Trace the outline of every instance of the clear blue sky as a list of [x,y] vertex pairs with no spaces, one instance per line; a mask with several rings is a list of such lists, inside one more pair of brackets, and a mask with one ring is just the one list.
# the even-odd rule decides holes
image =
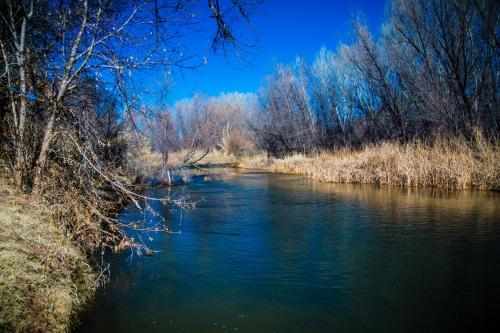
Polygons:
[[[347,42],[351,35],[350,19],[354,15],[361,14],[373,33],[378,34],[383,19],[386,1],[382,0],[353,0],[349,1],[331,0],[265,0],[253,13],[253,24],[257,34],[256,46],[250,50],[257,55],[250,67],[237,64],[232,67],[222,55],[217,55],[209,50],[211,26],[206,27],[207,33],[191,33],[186,40],[190,48],[197,51],[208,49],[204,54],[207,58],[208,64],[199,68],[195,71],[183,70],[174,74],[173,83],[169,91],[167,101],[170,104],[180,99],[189,97],[195,92],[201,92],[211,95],[218,95],[223,92],[256,92],[266,74],[270,74],[276,62],[289,63],[293,61],[297,55],[312,60],[321,47],[325,46],[330,49],[336,49],[340,42]],[[162,81],[160,72],[157,77],[149,81],[150,89],[155,90],[155,85]]]

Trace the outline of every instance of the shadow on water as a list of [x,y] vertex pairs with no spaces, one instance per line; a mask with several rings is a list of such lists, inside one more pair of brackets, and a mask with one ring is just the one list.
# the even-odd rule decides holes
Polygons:
[[[82,316],[77,332],[283,332],[384,331],[433,331],[476,330],[487,325],[500,328],[497,319],[500,295],[500,194],[484,192],[447,192],[438,190],[362,185],[328,184],[309,181],[297,176],[255,173],[245,174],[227,172],[210,181],[198,176],[182,190],[199,202],[196,210],[184,214],[181,224],[179,211],[156,207],[180,235],[151,234],[151,247],[161,252],[153,257],[134,258],[127,262],[128,253],[106,257],[111,264],[111,282],[98,293],[95,303]],[[125,222],[140,218],[134,207],[128,207],[121,216]],[[153,189],[149,195],[159,196],[169,189]]]

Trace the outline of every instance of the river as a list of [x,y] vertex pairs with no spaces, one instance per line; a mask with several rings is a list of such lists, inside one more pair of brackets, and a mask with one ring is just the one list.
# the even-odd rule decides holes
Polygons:
[[[201,175],[182,188],[175,188],[176,195],[183,194],[198,202],[196,210],[182,212],[153,203],[153,207],[179,234],[151,233],[142,236],[157,253],[153,256],[132,256],[127,252],[103,257],[111,266],[111,281],[99,291],[94,302],[81,316],[76,332],[326,332],[381,331],[388,332],[477,330],[481,327],[499,328],[500,303],[500,194],[483,192],[447,192],[439,190],[344,184],[328,184],[311,181],[299,176],[259,173],[229,173],[219,178],[207,181]],[[129,206],[119,217],[127,222],[143,218],[134,206]],[[173,189],[162,188],[149,191],[148,195],[160,197]],[[153,221],[161,218],[147,214]]]

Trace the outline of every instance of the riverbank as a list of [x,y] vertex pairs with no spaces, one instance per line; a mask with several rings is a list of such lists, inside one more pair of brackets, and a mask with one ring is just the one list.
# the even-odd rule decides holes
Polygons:
[[281,158],[268,157],[265,153],[248,154],[241,157],[227,156],[224,161],[224,154],[219,151],[213,152],[199,163],[212,164],[231,163],[239,168],[258,169],[278,173],[286,173],[303,175],[311,179],[323,182],[346,183],[367,183],[414,187],[433,187],[445,189],[462,190],[469,189],[500,190],[500,144],[497,140],[495,143],[488,142],[478,136],[473,142],[458,138],[452,139],[438,139],[431,145],[416,141],[405,144],[393,142],[388,142],[367,146],[361,149],[338,149],[334,151],[326,151],[315,154],[295,154]]
[[84,252],[68,239],[69,237],[51,220],[49,212],[35,198],[17,193],[10,185],[8,179],[0,177],[0,332],[67,332],[76,313],[94,295],[96,275],[88,263]]

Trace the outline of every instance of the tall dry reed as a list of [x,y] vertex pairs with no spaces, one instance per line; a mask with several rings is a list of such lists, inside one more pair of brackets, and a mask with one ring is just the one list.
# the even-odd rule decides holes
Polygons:
[[[467,140],[463,138],[450,138],[438,137],[432,144],[427,144],[417,140],[406,144],[387,142],[364,147],[360,150],[344,149],[339,149],[332,152],[325,152],[312,156],[297,154],[281,159],[272,159],[265,163],[259,161],[260,165],[265,165],[266,169],[272,172],[301,174],[322,182],[355,183],[371,183],[404,186],[426,186],[450,189],[468,189],[475,188],[479,189],[500,190],[500,144],[499,140],[492,142],[486,140],[477,132],[473,140]],[[258,164],[254,161],[250,160],[241,162],[241,167],[251,167]]]

